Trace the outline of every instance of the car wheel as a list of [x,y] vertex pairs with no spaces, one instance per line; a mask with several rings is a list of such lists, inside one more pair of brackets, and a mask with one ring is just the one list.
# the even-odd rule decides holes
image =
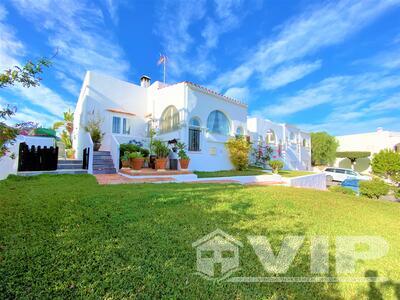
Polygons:
[[326,177],[327,185],[332,185],[333,179],[333,177],[329,175],[327,176]]

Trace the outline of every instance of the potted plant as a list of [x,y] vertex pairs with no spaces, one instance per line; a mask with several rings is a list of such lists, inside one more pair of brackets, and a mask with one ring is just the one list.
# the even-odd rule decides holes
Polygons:
[[178,142],[176,145],[176,146],[178,149],[179,162],[180,162],[181,169],[188,169],[188,164],[189,166],[190,159],[187,154],[185,150],[186,146],[183,142]]
[[130,159],[129,154],[131,154],[127,151],[125,151],[123,156],[121,156],[122,167],[125,168],[129,168],[130,164]]
[[155,161],[155,169],[160,170],[165,170],[168,156],[170,151],[167,145],[165,145],[165,143],[159,140],[154,140],[152,144],[152,149],[154,149],[154,151],[157,157]]
[[139,152],[133,152],[129,154],[130,164],[130,165],[133,170],[139,170],[142,168],[144,160],[143,154]]
[[90,135],[93,142],[94,151],[99,151],[99,150],[101,146],[101,142],[105,134],[101,132],[101,126],[102,120],[98,118],[93,118],[91,119],[90,119],[85,127],[85,129]]
[[64,150],[66,151],[66,155],[68,159],[74,159],[75,157],[75,150],[71,148]]
[[153,140],[156,133],[155,129],[151,128],[150,127],[149,134],[150,139],[149,148],[149,158],[148,163],[150,168],[155,169],[155,165],[156,155],[154,155],[153,148]]

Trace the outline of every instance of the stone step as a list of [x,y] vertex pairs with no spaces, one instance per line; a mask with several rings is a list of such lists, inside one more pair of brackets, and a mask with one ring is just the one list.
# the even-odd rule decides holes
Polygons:
[[107,155],[111,155],[110,152],[111,151],[95,151],[94,153],[93,151],[93,156],[100,156]]
[[58,160],[58,164],[81,164],[82,166],[83,161],[81,160],[65,159],[67,160]]
[[100,155],[96,156],[93,156],[93,160],[95,161],[96,160],[112,160],[112,157],[109,155]]
[[58,164],[57,169],[59,170],[76,169],[82,169],[82,163],[78,164]]
[[17,172],[17,175],[22,176],[32,176],[46,174],[54,175],[69,174],[87,174],[87,170],[81,169],[70,169],[66,170],[62,170],[44,171],[27,171]]

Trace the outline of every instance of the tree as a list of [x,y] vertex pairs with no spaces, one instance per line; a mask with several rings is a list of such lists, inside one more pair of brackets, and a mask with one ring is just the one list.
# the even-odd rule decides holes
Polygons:
[[249,155],[251,148],[251,144],[243,137],[236,137],[228,140],[226,144],[230,158],[230,159],[236,170],[243,170],[247,168],[249,163]]
[[[21,67],[15,66],[0,73],[0,88],[4,88],[19,83],[28,88],[38,86],[42,78],[37,76],[43,72],[43,67],[48,67],[51,65],[51,61],[46,58],[42,58],[35,62],[30,61]],[[6,155],[9,151],[8,145],[12,144],[15,140],[16,136],[22,131],[28,131],[38,126],[37,124],[30,122],[19,123],[13,126],[6,125],[5,121],[13,116],[16,112],[16,107],[8,105],[0,109],[0,157]]]
[[311,146],[312,164],[315,166],[331,164],[335,161],[337,148],[338,148],[339,144],[335,137],[332,136],[325,132],[316,132],[311,134]]
[[347,158],[350,160],[352,169],[354,170],[355,162],[356,164],[357,159],[364,158],[368,158],[371,154],[370,152],[360,151],[349,151],[345,152],[336,152],[336,157],[341,158]]
[[74,113],[69,110],[68,111],[63,113],[63,119],[62,121],[58,121],[53,124],[53,129],[56,130],[62,127],[66,129],[62,131],[61,138],[62,141],[65,145],[67,150],[68,149],[72,148],[72,137],[73,129]]
[[391,180],[397,183],[400,183],[400,153],[389,149],[385,149],[374,155],[371,164],[373,173],[375,174]]

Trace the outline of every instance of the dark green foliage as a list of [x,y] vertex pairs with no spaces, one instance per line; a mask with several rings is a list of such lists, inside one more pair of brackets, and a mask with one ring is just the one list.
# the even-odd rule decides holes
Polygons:
[[149,155],[149,150],[141,147],[137,145],[133,144],[121,144],[120,147],[120,154],[121,158],[123,156],[125,152],[131,153],[136,152],[140,152],[143,156],[144,157],[148,157]]
[[164,158],[168,157],[170,150],[166,144],[166,143],[160,140],[153,140],[152,144],[152,148],[157,158]]
[[[219,228],[243,243],[240,253],[240,269],[232,276],[275,277],[264,270],[247,239],[247,235],[263,235],[269,239],[276,254],[286,235],[305,235],[305,244],[301,247],[287,273],[281,276],[297,277],[314,276],[310,272],[310,236],[325,235],[330,239],[330,273],[319,275],[325,277],[339,276],[335,272],[335,238],[340,235],[379,235],[389,243],[391,250],[382,258],[357,262],[358,273],[349,275],[363,277],[366,271],[375,270],[379,276],[388,278],[388,282],[397,282],[400,277],[398,250],[400,246],[398,227],[399,203],[364,200],[350,196],[304,189],[283,187],[256,187],[222,184],[144,184],[98,185],[94,176],[88,175],[13,177],[0,182],[0,299],[217,299],[362,299],[368,290],[368,283],[340,284],[306,283],[239,283],[210,281],[196,275],[196,252],[192,245],[194,241]],[[394,294],[393,286],[377,284],[385,299],[392,299]]]
[[389,187],[386,183],[379,179],[375,178],[370,181],[360,181],[360,195],[365,196],[369,198],[373,198],[377,199],[381,196],[387,195],[389,191]]
[[19,83],[28,88],[38,86],[42,78],[38,76],[43,72],[43,67],[50,67],[52,63],[48,58],[42,58],[35,62],[30,61],[21,67],[15,66],[0,73],[0,88],[3,88],[7,86],[14,85],[15,83]]
[[400,153],[389,149],[385,149],[374,155],[371,164],[373,173],[380,176],[390,179],[395,182],[400,183]]
[[339,144],[335,137],[332,136],[325,132],[316,132],[311,134],[311,144],[312,164],[315,166],[332,164],[335,160],[336,156],[336,151],[339,145]]
[[351,161],[352,165],[357,159],[362,158],[368,158],[371,154],[370,152],[360,151],[348,151],[346,152],[336,152],[336,157],[341,158],[347,158]]
[[330,191],[343,194],[350,195],[356,195],[356,192],[349,188],[340,186],[330,186],[329,188],[329,192]]

